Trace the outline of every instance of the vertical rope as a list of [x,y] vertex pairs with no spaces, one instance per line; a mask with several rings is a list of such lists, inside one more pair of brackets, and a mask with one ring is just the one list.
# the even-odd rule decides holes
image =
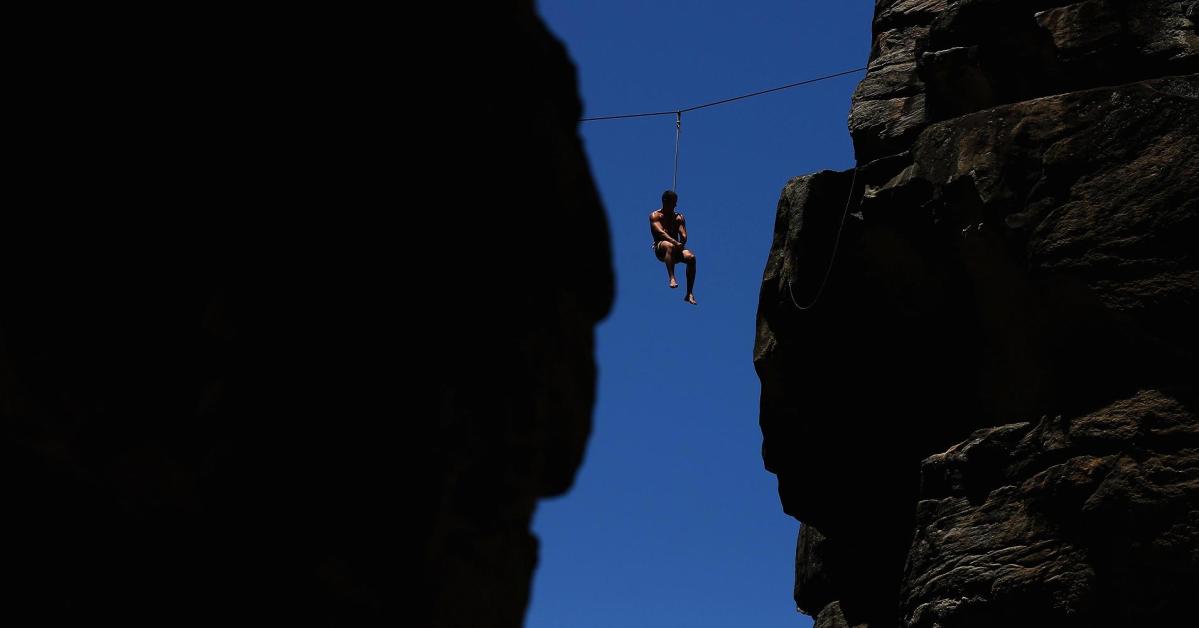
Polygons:
[[674,172],[672,182],[672,189],[677,195],[677,178],[679,154],[679,146],[681,130],[681,111],[676,111],[676,138],[674,164]]

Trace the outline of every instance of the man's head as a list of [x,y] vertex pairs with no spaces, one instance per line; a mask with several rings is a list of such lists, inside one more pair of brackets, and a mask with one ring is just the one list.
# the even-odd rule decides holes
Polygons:
[[672,210],[676,207],[678,196],[673,190],[668,190],[662,193],[662,208],[665,209]]

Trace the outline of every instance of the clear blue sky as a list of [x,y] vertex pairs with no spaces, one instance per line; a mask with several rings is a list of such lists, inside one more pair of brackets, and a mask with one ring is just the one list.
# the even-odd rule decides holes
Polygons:
[[[799,524],[781,512],[774,476],[763,470],[757,421],[759,385],[752,367],[756,303],[780,191],[790,177],[823,169],[847,169],[854,166],[846,122],[857,74],[684,115],[679,179],[680,209],[688,218],[690,246],[699,257],[698,308],[682,303],[682,290],[668,290],[665,270],[651,255],[647,217],[671,183],[675,122],[669,117],[583,123],[580,130],[610,223],[617,288],[614,310],[597,331],[598,393],[592,437],[574,488],[566,497],[541,502],[533,524],[542,546],[526,623],[527,628],[611,628],[806,627],[812,622],[795,611],[791,596],[794,543]],[[586,116],[676,109],[866,65],[873,1],[793,1],[540,0],[539,10],[552,31],[565,43],[578,69]]]

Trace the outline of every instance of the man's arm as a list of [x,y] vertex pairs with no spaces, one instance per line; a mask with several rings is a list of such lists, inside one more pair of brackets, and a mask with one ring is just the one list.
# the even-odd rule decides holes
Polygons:
[[683,244],[670,236],[666,231],[662,225],[660,219],[655,212],[650,214],[651,229],[653,233],[661,239],[680,246]]
[[678,228],[681,244],[685,244],[687,242],[688,238],[686,227],[685,217],[680,213],[677,217]]

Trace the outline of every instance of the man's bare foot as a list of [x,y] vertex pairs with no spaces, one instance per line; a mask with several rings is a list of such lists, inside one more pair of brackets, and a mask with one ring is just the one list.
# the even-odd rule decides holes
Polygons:
[[669,284],[669,288],[673,289],[677,288],[679,285],[677,281],[673,278],[671,278]]
[[697,305],[697,302],[693,294],[689,293],[684,297],[684,300],[693,305]]

